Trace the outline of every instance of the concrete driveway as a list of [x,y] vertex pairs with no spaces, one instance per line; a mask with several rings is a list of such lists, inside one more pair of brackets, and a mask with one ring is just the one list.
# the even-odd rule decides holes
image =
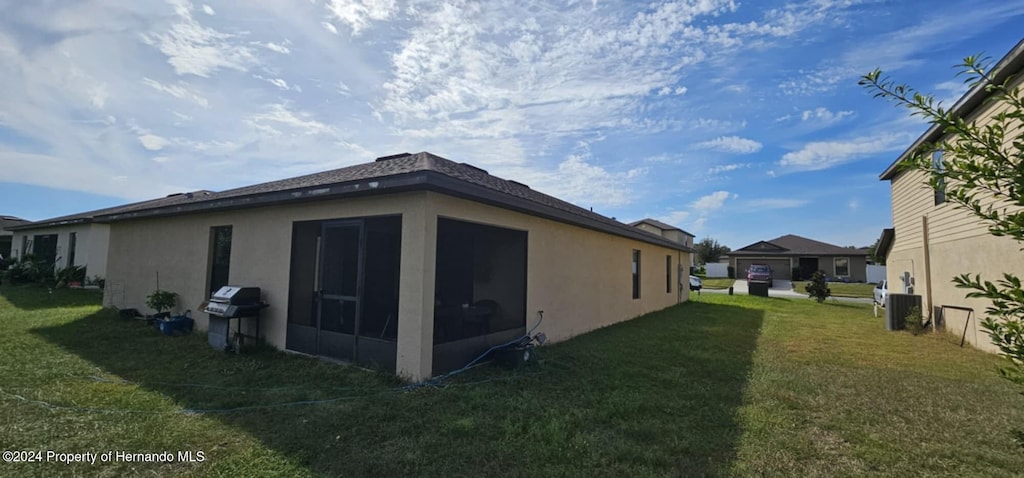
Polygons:
[[[802,291],[794,291],[792,288],[792,281],[777,279],[773,281],[773,286],[769,291],[769,297],[803,298],[808,299],[808,295]],[[742,279],[737,279],[733,285],[733,293],[736,295],[747,295],[749,292],[747,281]],[[829,301],[864,303],[870,304],[874,301],[869,298],[861,298],[829,297]],[[711,293],[728,293],[728,289],[703,289],[702,292]]]
[[[769,297],[806,297],[806,294],[800,294],[793,291],[791,281],[785,280],[777,279],[773,281],[773,286],[769,291]],[[733,293],[737,295],[747,295],[749,292],[747,281],[742,279],[737,279],[733,285]],[[708,289],[707,292],[720,293],[728,293],[728,289],[716,290],[712,290]]]

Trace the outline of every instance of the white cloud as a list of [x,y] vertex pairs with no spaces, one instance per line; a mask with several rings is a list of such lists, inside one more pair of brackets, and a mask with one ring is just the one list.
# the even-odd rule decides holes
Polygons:
[[253,75],[254,78],[262,80],[282,90],[288,91],[292,91],[301,92],[301,88],[296,85],[289,85],[287,81],[281,78],[268,78],[261,75]]
[[398,11],[394,0],[327,0],[326,7],[330,15],[351,28],[353,35],[358,35],[374,21],[387,20]]
[[243,71],[257,62],[256,57],[248,47],[235,41],[238,36],[225,33],[203,26],[191,15],[191,3],[175,1],[171,2],[179,19],[168,29],[160,28],[140,36],[144,42],[157,48],[166,56],[168,62],[178,75],[194,75],[202,77],[208,77],[220,69],[227,68]]
[[332,23],[328,22],[321,22],[321,26],[331,33],[336,35],[338,34],[338,30],[337,29]]
[[171,95],[180,99],[187,99],[204,108],[209,106],[208,100],[204,97],[191,91],[183,82],[176,85],[166,85],[149,78],[144,78],[142,83],[154,89]]
[[671,225],[677,225],[682,223],[692,214],[688,211],[680,210],[670,211],[668,214],[655,218],[661,221]]
[[674,88],[670,86],[665,86],[658,90],[657,95],[660,96],[676,95],[678,96],[683,95],[689,90],[684,86],[680,86]]
[[266,48],[272,51],[283,54],[290,54],[290,50],[287,46],[287,42],[284,44],[280,44],[272,42],[267,42],[262,45]]
[[855,77],[859,73],[864,73],[851,67],[831,65],[807,70],[802,69],[798,71],[797,78],[781,82],[778,86],[785,95],[814,95],[832,91],[842,82]]
[[252,116],[246,121],[258,130],[273,135],[278,135],[283,133],[277,128],[284,127],[300,134],[308,135],[325,134],[335,134],[336,130],[332,127],[315,119],[311,113],[294,111],[284,104],[273,104],[268,107],[266,111]]
[[763,145],[756,141],[749,139],[736,136],[722,136],[711,140],[699,143],[698,142],[697,147],[721,152],[740,154],[748,154],[757,152],[761,150]]
[[785,154],[778,163],[782,166],[798,170],[820,170],[847,163],[866,156],[879,153],[900,150],[909,146],[913,138],[910,134],[898,133],[884,133],[876,135],[868,136],[842,141],[824,141],[807,143],[803,148]]
[[[173,184],[171,191],[200,187],[224,188],[345,166],[393,152],[427,150],[486,167],[496,175],[515,178],[554,195],[589,206],[625,207],[643,200],[659,201],[666,181],[678,184],[671,162],[680,162],[697,176],[715,165],[690,149],[665,163],[633,161],[619,154],[592,155],[569,149],[577,140],[610,136],[618,148],[624,139],[642,144],[663,132],[677,138],[676,145],[736,134],[748,126],[743,113],[724,111],[692,93],[718,92],[735,80],[710,85],[698,73],[714,62],[732,62],[753,51],[771,53],[768,41],[815,24],[817,17],[801,26],[782,10],[765,13],[760,5],[743,5],[742,17],[756,19],[756,25],[729,25],[740,5],[733,0],[670,1],[651,3],[548,3],[436,1],[266,2],[219,3],[216,12],[204,2],[112,2],[99,7],[89,2],[15,2],[0,19],[0,90],[12,92],[0,106],[0,122],[22,141],[0,141],[0,150],[45,156],[47,175],[20,164],[5,173],[28,183],[143,199],[161,192],[148,187],[110,187],[116,175],[125,184]],[[761,143],[725,140],[717,147],[746,152]],[[680,220],[707,220],[688,205],[678,212]],[[639,159],[673,149],[670,145],[634,151]],[[231,184],[203,183],[232,170]],[[651,98],[659,92],[680,97],[667,102]],[[56,165],[85,174],[55,173]],[[750,78],[751,91],[763,85]]]
[[801,121],[814,121],[815,123],[825,125],[834,123],[839,121],[846,117],[852,116],[855,112],[848,110],[833,112],[823,107],[818,107],[812,110],[806,110],[801,113]]
[[143,134],[138,138],[143,147],[151,151],[157,151],[162,149],[169,144],[168,140],[159,136],[151,134]]
[[717,191],[710,194],[703,196],[694,202],[691,206],[693,209],[705,213],[712,212],[722,208],[728,199],[738,197],[738,195],[729,193],[728,191]]
[[749,168],[751,165],[751,163],[735,163],[731,164],[720,165],[714,166],[708,169],[708,175],[714,175],[726,172],[729,172],[737,170],[741,168]]

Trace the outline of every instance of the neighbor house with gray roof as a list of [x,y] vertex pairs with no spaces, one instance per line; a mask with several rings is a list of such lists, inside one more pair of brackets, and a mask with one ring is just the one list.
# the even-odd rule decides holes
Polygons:
[[[688,300],[689,290],[678,271],[690,262],[691,248],[683,243],[614,220],[472,166],[424,152],[380,157],[376,161],[309,175],[203,195],[179,196],[158,203],[133,205],[93,217],[111,228],[105,305],[144,309],[145,297],[157,287],[179,294],[178,313],[190,308],[200,329],[208,327],[208,317],[199,311],[212,292],[225,285],[260,287],[266,307],[261,313],[258,333],[272,346],[299,353],[365,364],[417,381],[458,368],[492,346],[524,335],[527,331],[544,332],[549,340],[558,341]],[[253,320],[243,320],[242,331],[255,335]]]
[[10,258],[11,256],[13,240],[13,232],[6,229],[8,228],[27,223],[30,222],[20,218],[12,216],[0,216],[0,259]]
[[759,241],[728,253],[729,262],[735,269],[737,278],[744,278],[747,270],[753,264],[766,264],[772,268],[774,279],[793,280],[807,280],[815,271],[822,271],[832,280],[862,282],[866,281],[866,267],[868,251],[864,249],[842,247],[791,234],[764,241]]
[[30,222],[26,221],[5,227],[12,235],[11,257],[17,259],[29,254],[41,260],[49,267],[60,269],[72,266],[85,267],[87,278],[105,277],[108,256],[109,228],[107,224],[93,220],[98,216],[141,207],[150,207],[173,200],[178,196],[193,195],[204,196],[211,191],[196,191],[189,193],[173,194],[166,197]]

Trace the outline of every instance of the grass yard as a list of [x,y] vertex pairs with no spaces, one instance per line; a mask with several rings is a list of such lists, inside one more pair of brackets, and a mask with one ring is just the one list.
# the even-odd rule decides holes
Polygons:
[[735,283],[735,279],[719,278],[710,278],[704,279],[702,281],[703,288],[710,289],[726,289],[731,286]]
[[397,381],[384,375],[266,350],[235,356],[210,349],[203,335],[168,338],[139,322],[122,320],[98,307],[96,293],[0,287],[0,439],[5,450],[53,450],[59,452],[204,452],[203,462],[62,464],[0,462],[0,476],[53,476],[57,475],[328,476],[1018,476],[1024,468],[1024,452],[1012,443],[1009,430],[1024,424],[1024,396],[996,373],[997,357],[956,346],[954,338],[941,334],[918,336],[887,332],[865,305],[708,294],[698,300],[540,349],[541,363],[516,373],[484,365],[455,378],[448,387],[396,392]]
[[[864,298],[872,298],[875,284],[865,283],[855,283],[829,282],[828,285],[831,291],[831,296],[841,297]],[[805,293],[805,287],[808,281],[792,281],[794,291],[801,293]]]

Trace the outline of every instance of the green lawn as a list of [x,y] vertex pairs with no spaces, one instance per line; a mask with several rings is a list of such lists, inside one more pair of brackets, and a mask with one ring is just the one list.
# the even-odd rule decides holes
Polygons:
[[726,289],[734,284],[735,279],[712,278],[702,279],[703,288],[710,289]]
[[[865,298],[872,298],[875,284],[863,283],[853,283],[829,282],[828,286],[831,291],[832,296],[842,297]],[[805,285],[809,282],[805,281],[794,281],[792,284],[795,291],[801,293],[805,293]]]
[[941,334],[918,336],[887,332],[866,305],[707,294],[692,302],[540,349],[541,363],[516,373],[484,365],[457,377],[448,387],[397,393],[395,379],[353,368],[265,350],[235,357],[208,348],[203,335],[168,338],[139,322],[122,320],[98,307],[96,293],[0,287],[0,438],[5,449],[69,452],[204,452],[202,463],[0,463],[0,476],[91,475],[304,476],[862,476],[1012,476],[1024,470],[1024,452],[1013,445],[1009,430],[1024,424],[1024,396],[996,374],[997,357],[956,346],[954,338]]

